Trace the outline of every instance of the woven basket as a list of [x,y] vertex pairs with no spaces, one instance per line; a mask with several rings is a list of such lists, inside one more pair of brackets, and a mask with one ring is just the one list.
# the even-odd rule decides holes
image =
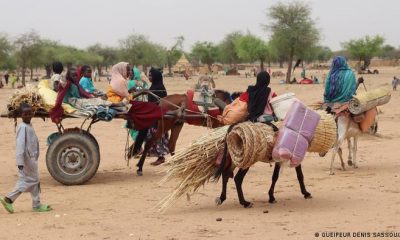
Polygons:
[[228,151],[231,157],[232,161],[237,167],[242,168],[248,168],[256,162],[259,161],[268,162],[272,161],[271,159],[272,151],[274,143],[275,134],[271,127],[261,123],[244,122],[236,125],[228,135],[226,141],[227,141]]
[[307,151],[310,152],[327,153],[332,146],[333,146],[336,140],[337,130],[336,124],[333,116],[321,110],[317,110],[318,113],[321,117],[319,122],[316,128],[314,136],[310,146]]

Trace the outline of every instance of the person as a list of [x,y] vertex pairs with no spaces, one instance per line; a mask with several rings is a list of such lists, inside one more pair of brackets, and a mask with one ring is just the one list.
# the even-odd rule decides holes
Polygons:
[[[154,103],[159,103],[159,99],[167,96],[167,92],[165,87],[163,83],[163,78],[161,72],[151,67],[149,74],[149,80],[151,83],[149,90],[156,96],[150,95],[148,97],[148,101]],[[149,152],[157,156],[157,160],[151,163],[151,165],[156,166],[161,164],[165,162],[165,155],[169,154],[168,143],[168,135],[167,133],[156,142],[151,148]],[[147,129],[140,130],[135,141],[134,152],[138,153],[141,148],[143,143],[146,138],[150,139],[157,130],[157,124]]]
[[6,210],[10,213],[14,213],[13,204],[18,197],[24,192],[31,192],[33,211],[40,212],[46,212],[52,210],[51,206],[40,203],[40,186],[38,166],[39,148],[39,142],[31,122],[33,116],[32,107],[26,103],[21,103],[20,109],[23,122],[18,125],[16,136],[16,163],[18,170],[18,174],[19,178],[13,191],[9,193],[6,197],[1,197],[0,201]]
[[54,91],[58,92],[59,88],[59,85],[62,80],[63,82],[63,76],[60,74],[62,73],[64,68],[63,67],[62,63],[58,61],[54,61],[52,65],[53,73],[54,73],[51,78],[50,81],[50,86],[48,87],[52,87]]
[[396,91],[397,90],[397,86],[399,83],[399,79],[395,76],[394,76],[392,81],[392,85],[393,91]]
[[355,76],[353,72],[349,67],[346,60],[343,56],[338,56],[333,59],[330,71],[326,80],[325,84],[324,99],[324,103],[329,107],[338,107],[348,102],[353,96],[356,92],[356,80]]
[[95,82],[97,81],[101,81],[99,79],[99,72],[97,68],[96,67],[93,75],[93,78]]
[[122,100],[126,99],[130,101],[131,97],[129,93],[127,84],[128,76],[129,72],[131,71],[129,63],[125,62],[121,62],[119,63],[114,65],[111,70],[111,78],[110,85],[108,88],[107,93],[108,101],[112,102],[113,103],[118,103],[122,102]]
[[271,99],[276,96],[276,93],[272,91],[270,87],[268,87],[270,82],[270,77],[269,73],[265,71],[261,71],[261,72],[257,74],[257,80],[255,85],[248,86],[247,91],[240,95],[240,100],[247,102],[247,109],[249,114],[248,116],[248,120],[254,122],[264,122],[268,123],[277,120],[273,112],[270,102]]
[[10,80],[10,81],[12,88],[15,88],[15,84],[16,84],[18,80],[14,73],[12,73]]
[[[148,89],[148,83],[144,80],[141,78],[141,74],[139,69],[135,67],[131,69],[128,84],[128,91],[131,93],[140,90]],[[147,101],[147,97],[146,95],[142,95],[138,97],[134,100],[143,101]]]
[[82,65],[81,72],[82,76],[79,81],[79,85],[87,92],[94,95],[95,96],[103,96],[104,94],[96,89],[93,84],[92,77],[91,79],[92,74],[92,70],[90,66],[86,65],[84,65],[83,67]]
[[5,82],[8,87],[9,75],[8,71],[7,71],[4,76]]

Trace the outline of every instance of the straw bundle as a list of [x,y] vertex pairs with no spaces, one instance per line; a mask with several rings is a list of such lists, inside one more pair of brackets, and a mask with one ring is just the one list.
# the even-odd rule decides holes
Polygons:
[[31,105],[34,112],[44,107],[44,102],[42,98],[39,93],[37,88],[31,85],[27,85],[26,87],[16,90],[10,98],[9,101],[8,107],[8,111],[11,112],[20,108],[20,104],[24,102],[29,104]]
[[258,161],[269,162],[271,161],[272,150],[274,145],[274,140],[275,134],[272,128],[262,123],[243,122],[233,127],[232,131],[228,134],[226,139],[229,153],[231,157],[232,161],[237,167],[242,168],[248,168],[256,162]]
[[350,100],[349,105],[349,111],[354,114],[359,114],[378,106],[388,103],[391,97],[389,89],[385,87],[381,87],[367,92],[361,92],[359,93]]
[[159,210],[163,211],[168,207],[172,205],[174,201],[186,194],[194,193],[199,188],[209,181],[213,176],[216,169],[215,160],[219,150],[223,148],[225,137],[229,126],[225,126],[220,128],[215,129],[191,143],[189,146],[176,152],[174,156],[167,160],[168,166],[165,177],[161,181],[162,184],[173,179],[179,179],[180,182],[172,193],[163,199],[158,205]]
[[314,136],[312,141],[307,151],[309,152],[313,152],[324,153],[329,151],[329,150],[334,144],[336,140],[337,130],[336,124],[333,116],[329,114],[322,110],[317,110],[318,113],[321,117],[319,122],[316,128]]

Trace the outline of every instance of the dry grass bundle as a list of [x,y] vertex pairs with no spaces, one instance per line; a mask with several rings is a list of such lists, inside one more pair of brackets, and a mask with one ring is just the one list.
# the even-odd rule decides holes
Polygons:
[[317,110],[318,113],[321,117],[319,122],[316,128],[314,136],[310,146],[307,151],[310,152],[314,152],[323,153],[328,152],[331,147],[332,147],[336,140],[337,130],[336,124],[334,118],[331,114],[329,114],[322,110]]
[[191,143],[188,147],[182,149],[176,152],[174,156],[167,160],[168,167],[166,171],[166,176],[161,180],[161,184],[174,179],[180,180],[180,182],[172,193],[163,199],[158,205],[159,210],[163,211],[173,204],[174,202],[185,194],[193,193],[200,187],[209,181],[213,176],[216,169],[215,160],[219,150],[223,148],[225,137],[229,126],[225,126],[220,128],[215,129]]
[[381,87],[367,92],[360,92],[350,100],[349,105],[349,111],[354,114],[359,114],[378,106],[388,103],[391,97],[390,92],[390,90],[386,87]]
[[34,112],[44,107],[45,104],[36,87],[31,85],[27,85],[26,87],[19,89],[17,89],[9,99],[9,103],[7,107],[9,112],[11,112],[19,109],[20,108],[20,104],[24,102],[29,104],[31,105]]
[[236,125],[228,135],[226,139],[229,153],[231,157],[232,161],[237,167],[242,168],[247,168],[254,164],[255,162],[260,161],[267,162],[271,161],[272,150],[274,145],[275,134],[272,128],[267,125],[262,123],[258,123],[244,122]]

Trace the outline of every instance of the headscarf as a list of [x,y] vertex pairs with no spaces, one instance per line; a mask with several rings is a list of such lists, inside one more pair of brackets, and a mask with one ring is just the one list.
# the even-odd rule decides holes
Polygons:
[[133,71],[134,75],[133,80],[140,80],[141,78],[141,74],[139,69],[135,67],[134,66]]
[[356,89],[356,81],[355,76],[353,72],[349,67],[347,63],[345,58],[341,56],[336,56],[332,63],[331,68],[326,81],[324,97],[324,102],[330,103],[341,102],[348,102],[352,97],[355,93]]
[[253,86],[249,86],[247,90],[248,94],[249,94],[248,111],[249,115],[248,117],[250,121],[256,121],[257,118],[263,114],[265,107],[267,103],[269,94],[270,94],[271,90],[268,86],[270,82],[270,75],[265,71],[263,71],[259,73],[258,72],[256,84]]
[[110,84],[113,91],[117,94],[122,97],[128,98],[129,94],[127,84],[128,73],[127,70],[127,65],[130,63],[124,62],[120,62],[112,67],[111,72],[111,79]]
[[[152,83],[149,89],[150,90],[156,95],[161,98],[163,98],[167,96],[167,92],[165,87],[163,83],[163,77],[161,72],[153,68],[150,71],[152,82]],[[151,95],[149,95],[148,100],[150,102],[158,102],[158,99],[155,97]]]

